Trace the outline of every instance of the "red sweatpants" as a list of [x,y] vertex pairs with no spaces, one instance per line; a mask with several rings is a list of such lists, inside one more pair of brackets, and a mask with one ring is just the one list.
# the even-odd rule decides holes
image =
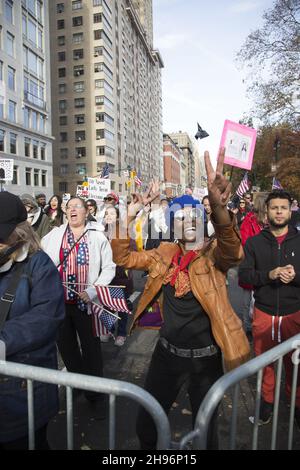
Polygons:
[[[253,317],[253,339],[255,356],[257,356],[270,349],[300,332],[300,311],[292,314],[281,317],[272,317],[272,315],[265,313],[255,307]],[[263,370],[262,395],[264,400],[270,403],[274,403],[275,379],[274,365],[270,364]],[[293,364],[291,360],[292,352],[283,357],[285,367],[286,379],[285,388],[288,400],[291,394],[291,389],[293,370]],[[300,409],[300,373],[298,373],[298,378],[296,396],[296,407]],[[272,326],[272,318],[274,318],[273,328]]]

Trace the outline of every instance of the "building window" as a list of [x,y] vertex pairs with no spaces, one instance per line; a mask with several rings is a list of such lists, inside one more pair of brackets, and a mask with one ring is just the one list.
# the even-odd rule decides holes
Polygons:
[[39,176],[40,170],[38,169],[34,169],[34,186],[39,186]]
[[85,115],[83,114],[79,114],[81,115],[75,115],[74,118],[74,123],[77,124],[84,124],[85,122]]
[[12,154],[16,154],[17,152],[17,134],[11,133],[10,134],[10,153]]
[[61,116],[60,115],[59,120],[61,126],[66,126],[67,124],[67,116]]
[[84,164],[76,164],[76,173],[82,175],[83,177],[86,173],[86,165]]
[[75,77],[78,76],[84,75],[84,66],[82,65],[77,65],[79,66],[74,66],[74,75]]
[[42,170],[41,179],[41,185],[44,187],[46,187],[47,179],[47,172],[46,170]]
[[14,57],[14,39],[15,39],[13,35],[7,31],[6,40],[6,50],[7,54],[13,57]]
[[80,26],[83,25],[83,17],[81,16],[77,16],[79,17],[73,17],[72,22],[74,27]]
[[83,49],[75,49],[77,50],[73,50],[73,59],[76,60],[83,59],[84,55],[84,53]]
[[4,116],[4,98],[1,94],[0,96],[0,118],[3,118]]
[[66,132],[61,132],[60,135],[60,142],[67,142],[68,140],[68,133]]
[[56,6],[56,12],[59,14],[64,12],[64,3],[58,3]]
[[37,130],[38,130],[38,113],[35,111],[31,110],[31,128]]
[[73,43],[79,43],[83,42],[84,37],[84,33],[82,32],[78,33],[74,33],[73,36]]
[[61,78],[66,77],[66,68],[59,68],[58,71],[58,77]]
[[82,9],[83,5],[82,7],[82,0],[76,0],[72,1],[72,10],[75,10]]
[[0,130],[0,151],[4,152],[5,150],[5,132],[4,130]]
[[5,18],[8,22],[12,24],[13,22],[13,2],[10,0],[5,0],[5,10],[4,12]]
[[44,161],[46,160],[46,144],[42,143],[41,146],[40,150],[41,160]]
[[32,169],[30,168],[25,168],[25,178],[26,184],[27,186],[31,186],[31,177]]
[[13,170],[13,177],[12,184],[17,185],[18,183],[18,166],[14,165]]
[[65,100],[59,100],[59,109],[60,113],[65,113],[67,109],[67,101]]
[[93,15],[93,22],[96,23],[100,23],[102,21],[102,17],[101,13],[97,13]]
[[15,89],[15,76],[16,72],[13,68],[8,66],[8,85],[9,89],[14,91]]
[[67,85],[64,83],[60,84],[59,85],[59,94],[65,94],[67,90]]
[[65,22],[62,18],[61,20],[57,20],[57,29],[59,30],[64,29],[65,25]]
[[82,158],[86,156],[86,147],[82,147],[78,148],[79,147],[75,148],[75,154],[76,158]]
[[66,55],[65,51],[60,51],[62,52],[58,52],[58,61],[65,61],[66,59]]
[[68,172],[68,164],[62,164],[60,167],[60,174],[62,175],[66,175]]
[[75,131],[75,140],[78,142],[83,141],[87,138],[86,137],[84,129],[83,131]]
[[8,112],[8,119],[12,122],[16,122],[16,103],[10,100],[9,99]]
[[67,193],[68,191],[68,183],[66,182],[59,182],[59,192],[63,193]]
[[84,98],[76,98],[74,101],[74,107],[77,108],[81,108],[85,106],[85,102]]
[[65,45],[65,36],[60,36],[57,38],[58,44],[58,46],[62,46]]
[[30,157],[30,151],[31,139],[25,137],[24,142],[24,152],[26,157]]
[[63,159],[67,159],[68,157],[68,148],[60,148],[60,158]]
[[84,91],[85,89],[84,82],[74,82],[74,92],[79,93]]
[[34,159],[38,159],[38,152],[39,142],[35,140],[33,140],[32,143],[33,153],[33,157]]

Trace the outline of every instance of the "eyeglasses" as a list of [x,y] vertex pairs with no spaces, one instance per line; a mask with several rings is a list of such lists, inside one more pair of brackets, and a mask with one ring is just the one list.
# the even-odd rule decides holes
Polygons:
[[112,201],[115,199],[111,197],[107,197],[103,199],[105,200],[103,201]]
[[85,204],[89,207],[94,207],[94,205],[90,203]]
[[66,210],[79,209],[84,209],[84,206],[81,204],[76,204],[72,205],[70,207],[70,205],[66,207]]
[[193,208],[188,212],[189,211],[180,210],[176,211],[174,215],[174,219],[178,221],[182,221],[187,218],[188,214],[192,220],[201,219],[202,217],[202,211],[198,209],[194,208]]
[[251,196],[246,196],[245,199],[247,199],[251,200]]

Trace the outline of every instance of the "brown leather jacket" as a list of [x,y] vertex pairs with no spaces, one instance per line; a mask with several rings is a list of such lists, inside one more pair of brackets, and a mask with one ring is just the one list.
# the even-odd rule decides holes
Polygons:
[[[227,270],[240,262],[243,257],[243,251],[240,241],[240,237],[235,227],[234,220],[228,225],[220,225],[214,224],[216,239],[200,251],[198,255],[189,265],[189,273],[192,291],[210,319],[213,334],[216,342],[222,350],[226,369],[230,370],[240,365],[249,359],[250,350],[248,341],[242,327],[242,323],[232,308],[227,294],[226,279]],[[161,243],[159,247],[150,251],[134,252],[129,251],[129,238],[127,239],[116,239],[112,241],[113,259],[116,264],[132,269],[149,271],[149,276],[135,314],[132,328],[136,327],[136,322],[145,309],[160,292],[164,277],[171,264],[172,258],[180,247],[174,243]]]

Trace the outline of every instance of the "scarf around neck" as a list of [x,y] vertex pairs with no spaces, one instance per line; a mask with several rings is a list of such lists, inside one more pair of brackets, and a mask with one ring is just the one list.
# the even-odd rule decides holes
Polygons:
[[182,297],[188,293],[191,289],[190,279],[189,277],[188,268],[189,264],[193,261],[198,254],[198,251],[191,250],[184,255],[180,250],[174,256],[172,260],[172,264],[166,274],[165,278],[163,282],[164,285],[170,283],[171,286],[175,286],[175,297]]

